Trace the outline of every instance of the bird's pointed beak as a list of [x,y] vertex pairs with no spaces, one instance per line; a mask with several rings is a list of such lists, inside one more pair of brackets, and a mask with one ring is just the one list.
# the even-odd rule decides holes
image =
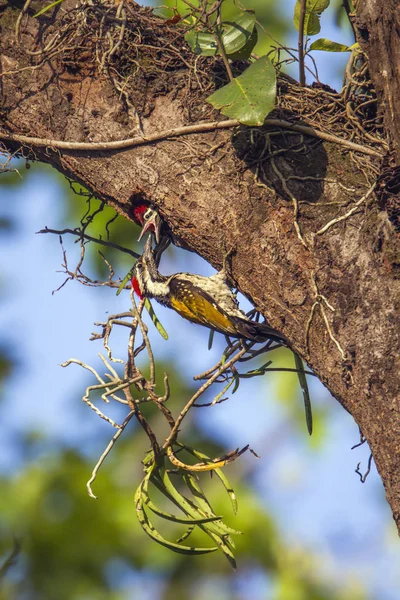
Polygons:
[[162,221],[157,211],[149,209],[151,213],[148,219],[146,219],[140,235],[137,241],[140,241],[147,232],[152,232],[154,235],[157,244],[160,242]]

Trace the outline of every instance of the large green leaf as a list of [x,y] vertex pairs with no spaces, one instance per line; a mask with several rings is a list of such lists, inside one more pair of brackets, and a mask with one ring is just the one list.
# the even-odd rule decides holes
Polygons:
[[319,50],[333,52],[344,52],[351,51],[350,47],[344,44],[338,43],[325,38],[319,38],[318,40],[314,41],[311,45],[309,49],[312,50]]
[[[258,38],[253,35],[255,27],[255,15],[253,11],[244,11],[233,16],[232,20],[222,22],[220,29],[221,41],[228,56],[237,53],[246,46],[247,51],[249,56]],[[206,56],[212,56],[218,53],[218,49],[215,34],[206,30],[197,31],[192,29],[184,37],[194,53]]]
[[264,123],[265,118],[274,107],[276,95],[276,72],[269,58],[265,55],[256,61],[241,75],[233,80],[228,84],[218,90],[207,99],[215,108],[220,110],[225,115],[229,117],[234,118],[244,124],[252,126],[260,126]]
[[[330,5],[330,0],[307,0],[306,5],[303,34],[308,35],[314,35],[320,32],[320,15]],[[299,30],[301,0],[297,0],[296,3],[294,13],[294,23],[297,30]]]

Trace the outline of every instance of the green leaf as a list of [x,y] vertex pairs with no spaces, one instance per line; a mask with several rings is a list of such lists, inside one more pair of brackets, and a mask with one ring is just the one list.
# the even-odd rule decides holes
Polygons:
[[208,350],[211,350],[213,343],[214,336],[215,332],[214,330],[210,330],[209,338],[208,343]]
[[236,119],[242,123],[251,126],[260,126],[264,123],[265,118],[274,107],[276,95],[276,74],[275,69],[268,57],[264,56],[256,61],[241,75],[233,80],[228,84],[218,90],[207,99],[216,109],[220,109],[222,113],[226,116]]
[[177,553],[193,555],[194,554],[203,554],[213,552],[217,550],[217,547],[205,548],[183,546],[179,544],[168,541],[158,532],[149,520],[143,507],[143,502],[140,493],[140,486],[135,495],[136,514],[140,524],[145,532],[155,541],[161,545]]
[[[239,51],[247,45],[252,36],[255,26],[256,17],[254,11],[249,10],[233,16],[231,21],[226,21],[222,23],[222,41],[225,51],[228,56]],[[255,40],[252,47],[254,47],[256,40]]]
[[311,403],[307,381],[303,363],[302,359],[294,352],[293,353],[294,359],[298,377],[301,388],[302,388],[306,420],[307,428],[310,435],[312,434],[313,425],[312,418],[312,412]]
[[247,60],[250,56],[258,40],[258,32],[256,27],[255,27],[252,34],[245,45],[238,51],[231,54],[229,54],[229,60]]
[[177,544],[181,544],[183,541],[189,537],[195,528],[195,525],[190,525],[187,529],[176,541]]
[[149,299],[147,298],[146,297],[144,305],[153,323],[162,337],[166,340],[168,340],[168,334],[156,315]]
[[147,505],[150,510],[159,516],[167,520],[177,523],[185,524],[196,525],[200,523],[206,523],[219,520],[222,518],[214,514],[213,516],[196,519],[189,519],[185,517],[180,517],[167,512],[161,509],[154,504],[151,500],[149,496],[148,490],[148,486],[150,479],[147,475],[144,479],[141,484],[141,491],[142,501]]
[[[158,488],[157,479],[159,475],[156,463],[150,464],[150,461],[154,459],[154,454],[150,452],[143,462],[146,469],[146,474],[143,480],[137,489],[134,498],[136,509],[137,518],[144,531],[155,541],[173,551],[184,554],[202,554],[216,551],[218,547],[208,548],[202,548],[185,546],[166,540],[155,528],[150,521],[144,509],[144,503],[149,504],[148,491],[148,486],[150,479]],[[179,522],[178,518],[168,518],[174,516],[167,513],[162,513],[156,510],[156,514],[165,518]],[[161,492],[169,498],[170,494],[167,490],[161,488]],[[199,520],[195,519],[196,524],[205,522],[201,516]],[[179,507],[184,510],[180,503],[175,501]],[[193,519],[190,524],[194,524]],[[153,507],[148,507],[153,510],[154,504]],[[171,488],[174,489],[171,483]]]
[[239,387],[240,383],[240,379],[237,373],[234,372],[233,375],[234,381],[235,379],[235,384],[233,390],[232,389],[232,394],[234,394],[237,390]]
[[125,287],[128,282],[132,277],[132,275],[133,269],[131,269],[125,276],[121,282],[116,293],[117,297]]
[[[213,510],[209,502],[200,486],[198,479],[196,476],[189,472],[185,472],[182,477],[195,498],[198,505],[199,511],[205,515],[214,514]],[[215,533],[228,536],[231,534],[234,535],[241,535],[241,532],[231,528],[223,523],[221,519],[219,521],[212,524],[216,527]],[[234,546],[233,540],[227,538],[227,541]]]
[[[330,3],[330,0],[306,0],[306,6],[304,22],[304,29],[303,33],[306,35],[314,35],[320,32],[320,16],[323,11],[327,9]],[[294,13],[294,23],[297,30],[299,30],[300,18],[300,12],[301,0],[297,0],[296,3]]]
[[209,56],[213,56],[217,54],[218,48],[215,36],[211,33],[207,31],[200,31],[190,30],[185,36],[185,40],[190,46],[193,52],[198,55]]
[[65,0],[56,0],[56,1],[38,11],[34,16],[34,18],[35,18],[43,14],[55,6],[59,4]]
[[314,41],[311,45],[309,49],[312,50],[319,50],[331,52],[344,52],[351,51],[350,47],[346,45],[329,40],[325,38],[319,38],[318,40]]
[[231,386],[234,382],[235,380],[232,378],[224,387],[222,391],[215,396],[212,402],[214,404],[218,403]]
[[243,378],[249,378],[257,376],[263,376],[268,369],[268,368],[272,363],[271,359],[256,369],[251,370],[246,373],[242,373],[238,374],[238,377]]
[[235,530],[229,527],[222,522],[222,516],[216,521],[214,520],[207,523],[201,523],[200,520],[209,517],[217,516],[211,512],[204,511],[193,502],[181,494],[173,485],[166,470],[164,468],[162,475],[162,480],[167,492],[169,493],[181,509],[183,511],[191,518],[198,521],[198,526],[215,540],[212,534],[219,536],[240,534],[241,532]]
[[[257,36],[253,36],[255,29],[255,15],[254,11],[245,11],[232,16],[232,20],[222,22],[219,28],[221,41],[228,56],[237,53],[246,47],[246,53],[248,58],[257,40]],[[218,47],[215,34],[207,30],[196,31],[191,29],[185,36],[186,41],[190,46],[193,52],[205,56],[212,56],[216,55],[218,51]]]
[[[230,498],[232,505],[233,511],[236,515],[238,509],[238,505],[236,495],[231,485],[221,469],[217,467],[213,472],[221,481],[225,488]],[[209,456],[197,450],[182,444],[178,443],[177,444],[179,447],[184,448],[190,453],[198,459],[206,462],[211,460]],[[236,532],[241,533],[242,532]]]

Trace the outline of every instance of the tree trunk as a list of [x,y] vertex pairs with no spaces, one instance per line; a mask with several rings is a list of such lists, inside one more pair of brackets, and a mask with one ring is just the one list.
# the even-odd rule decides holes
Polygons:
[[[274,327],[280,329],[336,398],[352,414],[370,446],[398,527],[400,523],[400,248],[395,209],[389,217],[385,207],[392,198],[385,187],[388,177],[377,179],[386,147],[385,133],[390,134],[389,144],[398,140],[400,120],[392,118],[399,95],[399,72],[394,69],[378,90],[384,106],[386,130],[366,131],[346,117],[346,97],[318,88],[300,89],[285,78],[280,79],[278,109],[264,129],[242,127],[218,129],[209,125],[209,132],[174,136],[122,150],[65,149],[53,142],[23,143],[25,155],[47,162],[84,185],[128,218],[137,195],[144,195],[158,207],[177,243],[199,254],[216,267],[220,267],[227,250],[235,249],[232,259],[232,279]],[[21,147],[20,134],[48,139],[90,143],[124,139],[140,135],[139,122],[147,136],[175,128],[222,119],[204,100],[225,78],[222,61],[195,56],[187,48],[177,26],[165,24],[131,2],[116,6],[109,4],[106,18],[100,6],[76,6],[76,1],[68,0],[36,20],[32,16],[41,4],[33,2],[19,24],[18,42],[14,28],[22,7],[5,6],[0,14],[1,40],[1,80],[0,141],[12,152]],[[394,65],[399,48],[398,29],[391,29],[391,45],[380,44],[396,17],[381,9],[376,18],[365,18],[369,6],[380,4],[367,1],[361,17],[370,34],[367,48],[373,56],[371,64]],[[278,128],[277,119],[314,127],[311,136],[284,123]],[[346,141],[332,143],[320,138],[321,130]],[[376,203],[373,187],[376,183],[383,203]],[[379,58],[374,46],[375,31],[379,30]],[[378,85],[379,77],[373,72],[373,80]]]
[[398,164],[400,160],[400,121],[398,117],[400,112],[400,9],[396,0],[365,0],[357,3],[357,15],[354,19],[354,23],[357,29],[359,42],[362,48],[368,54],[370,72],[372,80],[380,101],[380,107],[384,117],[386,127],[392,138],[393,148]]

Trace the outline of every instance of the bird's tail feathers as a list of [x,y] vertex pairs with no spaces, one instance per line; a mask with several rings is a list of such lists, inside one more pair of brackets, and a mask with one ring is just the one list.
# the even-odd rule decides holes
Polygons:
[[236,322],[237,330],[243,337],[255,342],[264,342],[269,339],[287,345],[287,338],[277,330],[273,328],[266,322],[259,323],[257,322],[238,318]]

